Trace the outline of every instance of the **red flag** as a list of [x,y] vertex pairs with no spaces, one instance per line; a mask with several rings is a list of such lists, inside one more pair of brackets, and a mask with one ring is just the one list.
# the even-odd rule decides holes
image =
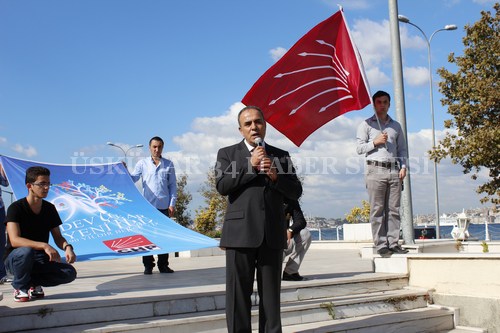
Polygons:
[[317,25],[305,35],[276,63],[263,74],[246,94],[242,100],[245,105],[254,105],[259,107],[263,110],[266,121],[282,133],[298,146],[312,133],[331,120],[347,112],[362,109],[372,102],[370,97],[361,60],[356,48],[350,37],[349,31],[341,9],[334,15]]

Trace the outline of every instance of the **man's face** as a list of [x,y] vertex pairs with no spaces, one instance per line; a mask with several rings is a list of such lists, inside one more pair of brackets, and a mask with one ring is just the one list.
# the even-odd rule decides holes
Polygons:
[[382,96],[377,98],[374,100],[374,108],[377,115],[382,116],[382,115],[385,116],[388,112],[390,106],[390,102],[388,97],[386,96]]
[[149,146],[150,152],[152,157],[155,158],[160,158],[162,153],[163,147],[162,142],[157,140],[152,140]]
[[261,114],[258,110],[253,109],[249,109],[242,112],[239,119],[239,129],[241,134],[250,145],[255,146],[255,138],[259,137],[264,140],[266,132],[266,123]]
[[48,176],[38,176],[35,182],[27,184],[29,191],[33,193],[36,197],[42,198],[46,198],[48,194],[50,187],[50,177]]

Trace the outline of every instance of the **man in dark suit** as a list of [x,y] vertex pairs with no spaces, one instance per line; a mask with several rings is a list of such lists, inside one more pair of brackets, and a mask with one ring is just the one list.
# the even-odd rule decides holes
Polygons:
[[259,332],[273,333],[281,332],[280,305],[281,272],[283,256],[283,251],[286,247],[286,221],[283,209],[284,198],[298,199],[302,192],[302,186],[296,175],[288,153],[263,142],[266,132],[266,124],[262,111],[256,106],[247,106],[238,113],[239,130],[244,139],[239,143],[219,150],[215,167],[216,177],[216,188],[221,195],[227,196],[228,204],[223,227],[220,246],[226,250],[226,319],[229,332],[251,332],[251,313],[254,278],[256,269],[259,299]]

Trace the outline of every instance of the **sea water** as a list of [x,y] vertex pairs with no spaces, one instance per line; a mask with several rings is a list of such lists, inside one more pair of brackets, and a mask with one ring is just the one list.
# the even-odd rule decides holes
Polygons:
[[[343,228],[325,228],[323,229],[310,229],[312,240],[343,240]],[[484,224],[470,224],[468,229],[469,233],[469,239],[485,240],[486,236],[486,229]],[[488,228],[490,240],[500,240],[500,223],[493,224],[488,224]],[[452,239],[451,232],[454,226],[440,226],[440,239]]]

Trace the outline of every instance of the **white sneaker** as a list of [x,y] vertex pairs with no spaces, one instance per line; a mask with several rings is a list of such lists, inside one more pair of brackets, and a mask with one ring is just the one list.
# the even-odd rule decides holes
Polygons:
[[17,302],[27,302],[31,299],[30,298],[27,292],[22,290],[17,290],[17,288],[14,292],[14,300]]

